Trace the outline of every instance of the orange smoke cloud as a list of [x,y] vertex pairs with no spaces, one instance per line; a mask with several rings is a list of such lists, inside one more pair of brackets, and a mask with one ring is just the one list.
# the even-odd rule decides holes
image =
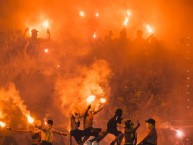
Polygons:
[[28,117],[30,115],[30,111],[28,110],[26,105],[25,105],[23,100],[20,96],[19,93],[16,88],[14,84],[12,83],[9,84],[7,89],[3,88],[0,89],[0,102],[1,100],[0,107],[0,118],[4,118],[4,116],[8,114],[7,113],[6,111],[3,111],[8,107],[7,104],[13,104],[18,107],[24,116]]
[[71,112],[73,111],[77,111],[81,113],[82,113],[87,106],[87,105],[86,101],[88,96],[92,94],[99,97],[105,96],[109,96],[110,91],[108,83],[108,79],[111,74],[111,70],[106,62],[102,60],[99,60],[95,62],[89,67],[87,67],[79,68],[77,77],[74,77],[70,79],[66,80],[63,78],[59,78],[57,82],[55,88],[59,96],[59,100],[57,100],[57,103],[61,105],[60,106],[62,109],[64,114],[67,115]]

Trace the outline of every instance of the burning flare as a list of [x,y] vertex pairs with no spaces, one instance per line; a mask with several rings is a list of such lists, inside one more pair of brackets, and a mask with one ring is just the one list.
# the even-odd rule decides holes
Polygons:
[[95,100],[95,96],[93,95],[89,96],[87,99],[87,103],[89,103],[89,104],[93,102]]
[[49,23],[46,19],[46,21],[44,21],[42,25],[44,26],[42,27],[49,28]]
[[151,34],[153,33],[153,29],[148,23],[146,26],[147,31]]
[[83,17],[85,16],[85,12],[81,10],[79,13],[80,16]]
[[49,53],[49,49],[47,48],[45,48],[44,51],[45,53]]
[[28,122],[31,124],[35,123],[34,122],[34,119],[29,115],[27,115]]
[[97,37],[96,32],[93,34],[93,38],[95,39]]
[[105,103],[106,101],[106,99],[105,98],[101,98],[100,101],[101,103]]
[[184,135],[183,131],[179,130],[176,130],[176,136],[180,138],[184,136]]
[[99,17],[99,13],[97,11],[95,15],[97,17]]
[[5,127],[6,125],[4,122],[0,121],[0,127]]
[[126,17],[123,23],[124,26],[127,26],[129,21],[129,19],[130,18]]

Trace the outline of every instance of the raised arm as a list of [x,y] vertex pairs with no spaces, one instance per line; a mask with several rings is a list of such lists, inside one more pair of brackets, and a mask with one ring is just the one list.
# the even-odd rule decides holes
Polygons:
[[51,37],[49,29],[47,29],[47,33],[48,35],[47,40],[50,40],[50,35]]
[[140,124],[137,119],[137,125],[134,129],[135,132],[140,126]]
[[90,104],[84,114],[84,117],[87,116],[88,112],[91,107],[91,104]]
[[55,133],[60,135],[67,136],[68,134],[58,130],[53,129],[53,133]]
[[103,105],[101,105],[100,109],[96,110],[98,111],[93,111],[93,113],[94,115],[101,111],[103,109]]
[[26,28],[23,34],[23,38],[27,37],[26,36],[27,31],[29,31],[29,28]]

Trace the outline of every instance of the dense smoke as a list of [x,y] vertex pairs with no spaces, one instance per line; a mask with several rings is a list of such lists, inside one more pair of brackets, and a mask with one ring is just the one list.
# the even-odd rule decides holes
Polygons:
[[[1,51],[0,56],[0,119],[11,126],[18,125],[26,125],[26,116],[31,115],[36,119],[42,120],[51,118],[55,121],[55,126],[65,131],[68,129],[68,121],[70,113],[79,112],[82,114],[85,110],[88,104],[86,100],[88,96],[95,95],[97,100],[104,96],[107,100],[103,110],[98,115],[97,113],[94,126],[105,128],[108,120],[113,116],[114,112],[117,108],[122,108],[124,112],[123,116],[134,121],[139,120],[144,127],[143,121],[149,117],[155,118],[158,123],[158,127],[165,123],[166,124],[172,120],[180,120],[185,118],[190,121],[193,117],[191,114],[191,80],[188,76],[192,76],[192,64],[191,60],[192,54],[191,47],[192,41],[191,39],[193,31],[191,27],[193,23],[192,14],[193,3],[189,0],[182,1],[178,0],[165,1],[159,0],[120,0],[106,1],[102,0],[92,1],[86,0],[82,1],[74,0],[35,0],[31,1],[21,0],[0,0],[0,47]],[[38,55],[34,57],[26,53],[26,49],[27,45],[26,41],[31,35],[30,31],[33,29],[38,29],[38,37],[43,39],[48,37],[47,28],[50,30],[51,36],[51,40],[40,44],[38,51]],[[136,38],[136,33],[140,28],[143,32],[143,38],[146,43],[141,45]],[[160,130],[160,142],[164,144],[166,138]],[[146,28],[147,24],[153,28],[153,33],[148,32]],[[25,28],[29,28],[25,36],[23,36]],[[43,25],[46,21],[50,23],[48,27]],[[141,133],[144,129],[142,126],[139,132]],[[119,129],[123,129],[122,125]]]

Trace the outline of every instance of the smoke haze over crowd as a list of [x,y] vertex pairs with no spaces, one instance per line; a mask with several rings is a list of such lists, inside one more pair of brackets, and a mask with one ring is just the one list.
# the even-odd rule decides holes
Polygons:
[[[61,128],[66,131],[69,129],[68,120],[70,113],[79,112],[83,114],[86,109],[88,104],[86,100],[88,96],[95,95],[98,101],[102,96],[108,100],[104,105],[104,109],[96,118],[94,125],[106,128],[106,123],[114,113],[117,108],[122,108],[124,112],[124,117],[134,120],[138,119],[142,122],[149,117],[154,117],[160,124],[168,122],[172,120],[180,120],[184,118],[188,120],[192,120],[191,109],[192,101],[193,97],[190,90],[193,82],[191,79],[192,73],[192,35],[193,31],[192,26],[193,2],[190,0],[172,0],[168,1],[160,0],[91,0],[65,0],[0,0],[0,75],[0,119],[11,125],[26,126],[25,117],[30,114],[36,119],[42,120],[52,118],[56,123],[56,127]],[[30,28],[25,37],[30,37],[30,32],[33,28],[38,30],[38,37],[47,38],[47,27],[51,33],[51,41],[41,44],[37,57],[31,57],[25,53],[26,44],[22,41],[18,46],[18,38],[22,37],[26,28]],[[139,49],[136,38],[136,33],[139,29],[143,31],[143,37],[147,42],[143,49]],[[165,137],[161,131],[160,143],[164,143]],[[17,113],[14,117],[9,115],[13,110]],[[20,120],[14,124],[15,119]]]

